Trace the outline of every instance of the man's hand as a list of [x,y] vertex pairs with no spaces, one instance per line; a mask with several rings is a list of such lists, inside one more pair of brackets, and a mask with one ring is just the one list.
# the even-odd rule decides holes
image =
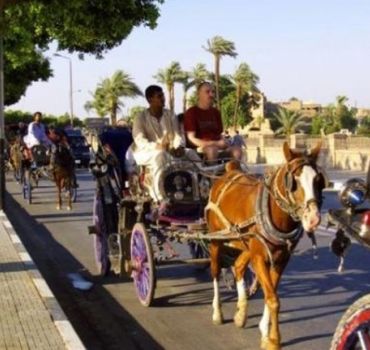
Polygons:
[[226,143],[225,139],[221,138],[221,139],[215,142],[215,144],[218,148],[223,149],[227,148],[228,146],[227,141]]
[[170,144],[167,138],[165,136],[161,142],[156,145],[156,149],[159,150],[161,150],[168,151]]

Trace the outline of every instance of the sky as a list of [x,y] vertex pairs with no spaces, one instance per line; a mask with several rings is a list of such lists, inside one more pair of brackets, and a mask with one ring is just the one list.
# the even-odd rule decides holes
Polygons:
[[[153,77],[160,68],[164,68],[174,61],[178,61],[184,70],[189,70],[198,63],[205,63],[210,71],[214,68],[212,56],[202,48],[210,37],[218,35],[234,42],[238,53],[236,58],[225,57],[221,63],[221,73],[232,74],[240,62],[247,62],[260,79],[259,87],[270,101],[284,101],[294,96],[306,101],[313,101],[324,104],[332,103],[338,95],[348,96],[350,105],[370,108],[370,1],[366,0],[216,0],[166,0],[160,8],[161,13],[155,30],[144,27],[135,28],[125,41],[104,55],[104,59],[99,60],[92,56],[85,56],[84,60],[78,59],[77,54],[59,53],[72,58],[74,114],[80,117],[95,117],[93,111],[88,115],[83,106],[89,100],[98,83],[120,69],[130,74],[135,83],[143,90],[150,84],[157,83]],[[39,110],[45,113],[59,115],[69,112],[69,81],[68,60],[53,56],[56,51],[56,45],[52,45],[46,55],[50,58],[54,76],[46,82],[36,82],[31,85],[18,103],[7,108],[33,112]],[[121,112],[125,115],[132,106],[147,104],[143,98],[123,99],[125,106]],[[176,111],[181,112],[181,86],[176,87]]]

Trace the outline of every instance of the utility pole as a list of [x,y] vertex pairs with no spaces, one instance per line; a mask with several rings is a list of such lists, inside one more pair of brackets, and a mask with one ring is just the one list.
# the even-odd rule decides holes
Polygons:
[[70,121],[72,128],[74,123],[73,120],[73,85],[72,66],[72,61],[70,57],[65,56],[58,53],[55,53],[54,56],[59,57],[65,59],[69,61],[69,94],[70,112]]

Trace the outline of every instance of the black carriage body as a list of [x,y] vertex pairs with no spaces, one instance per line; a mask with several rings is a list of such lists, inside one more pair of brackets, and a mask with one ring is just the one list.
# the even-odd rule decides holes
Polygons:
[[36,145],[32,147],[32,153],[33,161],[37,167],[45,166],[49,164],[49,157],[47,153],[47,149],[45,146],[41,145]]

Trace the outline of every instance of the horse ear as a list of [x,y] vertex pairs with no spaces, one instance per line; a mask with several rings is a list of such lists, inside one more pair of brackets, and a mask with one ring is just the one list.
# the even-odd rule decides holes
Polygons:
[[310,157],[314,159],[316,161],[319,155],[322,145],[322,141],[319,141],[316,146],[312,149],[310,153]]
[[287,162],[291,161],[294,157],[294,153],[293,152],[290,148],[288,142],[285,141],[283,145],[283,150],[285,158]]

